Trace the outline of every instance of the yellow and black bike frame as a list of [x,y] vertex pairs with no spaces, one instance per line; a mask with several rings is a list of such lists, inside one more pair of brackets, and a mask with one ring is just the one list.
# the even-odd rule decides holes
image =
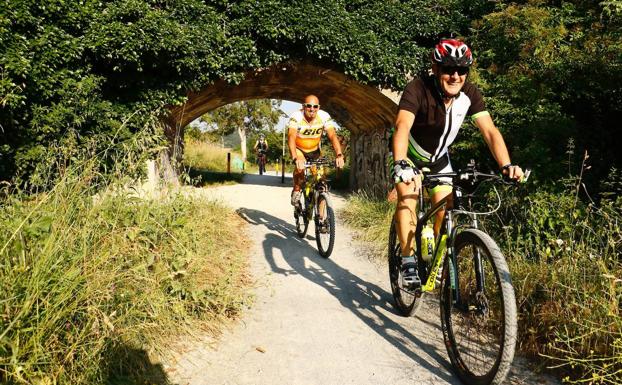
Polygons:
[[314,164],[307,169],[305,169],[305,181],[302,190],[304,194],[307,211],[307,218],[311,218],[316,201],[317,196],[312,196],[312,192],[316,191],[318,194],[322,192],[328,191],[328,186],[325,177],[325,168],[323,164],[318,165]]
[[[457,289],[459,279],[458,275],[456,256],[454,252],[454,241],[460,226],[455,226],[455,214],[465,214],[472,220],[468,227],[477,229],[478,223],[476,215],[469,211],[463,210],[463,195],[459,187],[454,186],[451,196],[452,205],[450,208],[450,195],[444,198],[425,211],[420,210],[415,233],[417,259],[419,263],[419,272],[426,271],[426,275],[422,277],[421,292],[429,292],[435,289],[438,270],[442,268],[445,257],[449,258],[447,266],[454,304],[460,304],[460,293]],[[424,227],[434,219],[435,215],[441,210],[445,210],[445,212],[438,236],[436,237],[434,254],[431,262],[425,262],[421,255],[421,233]],[[482,272],[481,256],[478,249],[474,256],[474,263],[476,274],[476,279],[478,291],[484,288],[484,276]],[[419,194],[419,207],[423,209],[424,199],[423,194]]]

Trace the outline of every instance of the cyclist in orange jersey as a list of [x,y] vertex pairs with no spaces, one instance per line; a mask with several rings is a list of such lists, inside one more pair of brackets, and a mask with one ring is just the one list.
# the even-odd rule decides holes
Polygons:
[[306,161],[319,158],[321,155],[320,143],[322,134],[326,132],[336,154],[336,168],[343,168],[344,164],[344,159],[338,137],[335,132],[334,122],[328,113],[320,109],[319,99],[314,95],[306,96],[302,105],[302,109],[293,113],[290,117],[287,127],[288,131],[288,145],[292,158],[296,165],[293,176],[294,185],[291,200],[293,206],[299,201],[301,192],[301,185],[304,179],[304,166]]

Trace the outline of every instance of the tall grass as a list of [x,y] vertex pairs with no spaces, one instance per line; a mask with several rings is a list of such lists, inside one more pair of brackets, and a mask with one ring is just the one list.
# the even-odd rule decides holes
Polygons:
[[[174,195],[159,201],[143,200],[126,189],[115,187],[126,183],[124,174],[118,174],[111,179],[100,174],[96,157],[85,156],[83,161],[68,162],[52,190],[34,195],[24,195],[6,188],[0,201],[2,213],[0,217],[0,383],[17,384],[105,384],[124,379],[122,383],[153,383],[154,379],[136,378],[145,375],[145,362],[136,361],[137,356],[163,351],[175,336],[200,328],[215,329],[219,321],[236,315],[247,299],[243,292],[246,265],[242,256],[245,246],[239,218],[228,209],[216,203]],[[137,157],[129,153],[119,157],[117,167],[124,172],[139,165]],[[128,151],[138,155],[143,150],[134,143]],[[92,197],[105,190],[116,191]]]
[[387,247],[389,231],[393,214],[395,210],[395,204],[386,200],[374,198],[363,192],[353,194],[348,198],[348,202],[340,213],[341,218],[348,224],[357,230],[355,237],[366,244],[367,254],[377,256],[386,260]]
[[[241,160],[241,154],[222,147],[214,143],[192,139],[187,137],[184,149],[184,157],[183,164],[188,169],[189,182],[196,186],[212,185],[217,184],[230,184],[240,182],[243,176],[243,172],[248,170],[243,170],[239,167]],[[227,173],[227,155],[230,154],[230,173]],[[247,168],[248,164],[244,166]]]
[[[227,153],[231,153],[231,161],[233,161],[235,157],[241,158],[241,155],[230,150],[231,149],[224,148],[214,143],[204,141],[200,141],[187,138],[184,147],[184,164],[189,167],[222,172],[227,171]],[[234,171],[233,164],[232,165],[232,171]]]
[[541,191],[530,194],[526,199],[508,198],[508,213],[503,220],[490,224],[490,231],[495,235],[508,259],[515,286],[520,313],[519,329],[523,351],[551,358],[549,365],[562,369],[569,383],[622,384],[622,318],[620,302],[622,298],[622,264],[620,247],[622,243],[622,220],[621,201],[602,200],[599,204],[581,202],[573,192],[559,193]]
[[[500,245],[509,263],[519,307],[519,346],[523,353],[547,358],[547,365],[558,369],[568,383],[622,384],[622,253],[622,198],[603,199],[598,203],[584,203],[577,195],[579,180],[568,189],[547,191],[543,188],[526,196],[520,192],[503,192],[503,211],[497,217],[480,218],[482,226]],[[376,256],[386,258],[387,236],[394,205],[357,194],[350,197],[343,213],[345,221],[359,231],[361,239],[375,243]]]

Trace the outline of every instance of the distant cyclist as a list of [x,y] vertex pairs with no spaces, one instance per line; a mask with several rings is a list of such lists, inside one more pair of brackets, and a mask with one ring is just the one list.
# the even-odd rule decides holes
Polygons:
[[294,185],[291,198],[291,204],[295,206],[300,199],[301,189],[301,185],[304,179],[304,168],[306,160],[313,160],[321,157],[320,143],[322,134],[325,132],[332,145],[336,155],[336,168],[342,168],[344,164],[344,159],[338,137],[336,134],[333,120],[328,113],[320,109],[319,99],[313,95],[308,95],[304,100],[301,110],[294,112],[290,117],[288,125],[288,147],[291,155],[296,165],[293,176],[293,181]]
[[253,148],[256,152],[258,165],[261,167],[267,163],[266,158],[265,158],[269,147],[268,144],[267,140],[265,138],[265,134],[261,133]]
[[[448,153],[448,147],[453,143],[464,120],[468,115],[479,129],[501,171],[512,179],[520,179],[523,175],[522,168],[512,164],[503,138],[485,107],[482,95],[476,86],[466,81],[473,58],[469,47],[460,40],[453,38],[441,38],[432,51],[432,69],[429,75],[416,78],[407,85],[400,100],[392,142],[392,176],[396,184],[398,199],[396,215],[396,223],[402,258],[402,282],[406,288],[420,283],[413,248],[413,238],[417,220],[416,207],[421,185],[421,168],[428,167],[432,173],[451,172],[452,168]],[[450,194],[453,188],[449,185],[439,184],[431,189],[430,194],[433,204]],[[437,235],[445,211],[436,213],[434,230]]]
[[262,134],[260,134],[253,148],[257,153],[262,152],[262,153],[266,153],[269,147],[268,144],[267,139],[266,141],[265,136],[262,132]]

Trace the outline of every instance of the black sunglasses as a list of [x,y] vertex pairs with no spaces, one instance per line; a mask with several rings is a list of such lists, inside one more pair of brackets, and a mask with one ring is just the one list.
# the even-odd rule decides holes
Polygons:
[[467,67],[441,66],[441,72],[445,74],[452,75],[456,72],[457,72],[459,76],[463,76],[469,73],[469,67]]
[[307,103],[302,105],[305,107],[310,108],[317,109],[319,108],[319,104],[313,104]]

